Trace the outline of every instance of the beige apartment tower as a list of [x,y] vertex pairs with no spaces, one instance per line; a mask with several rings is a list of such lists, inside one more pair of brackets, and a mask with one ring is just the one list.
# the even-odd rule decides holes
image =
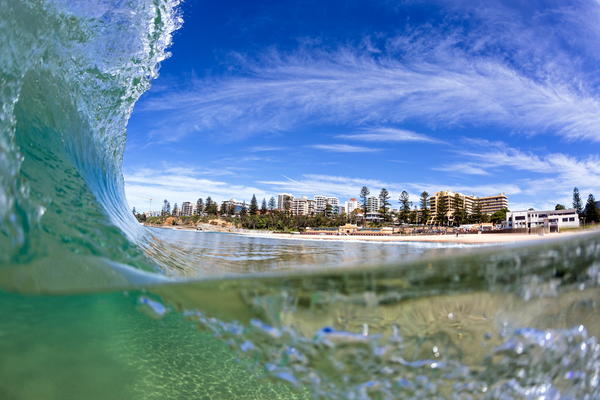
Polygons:
[[[482,206],[482,212],[489,215],[508,207],[508,202],[507,197],[504,193],[494,196],[487,196],[478,198],[473,195],[470,196],[459,192],[458,194],[464,202],[466,211],[469,214],[473,213],[473,209],[476,201],[479,199]],[[436,206],[442,198],[445,200],[448,210],[448,218],[450,222],[452,222],[454,213],[453,206],[454,198],[457,193],[450,191],[441,191],[433,194],[429,200],[430,204],[431,216],[428,222],[431,225],[436,219]]]

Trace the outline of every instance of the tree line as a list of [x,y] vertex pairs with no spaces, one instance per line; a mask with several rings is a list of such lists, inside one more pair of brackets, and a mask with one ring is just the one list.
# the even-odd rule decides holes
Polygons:
[[[595,223],[600,222],[600,211],[597,203],[593,194],[590,193],[584,208],[583,203],[581,199],[579,190],[576,186],[573,191],[573,198],[572,203],[573,209],[575,209],[581,221],[585,223]],[[557,208],[561,205],[558,203]]]
[[[331,205],[327,202],[324,210],[312,215],[291,215],[292,202],[290,197],[285,196],[282,209],[278,211],[275,198],[271,197],[268,201],[263,197],[260,207],[255,194],[248,205],[243,201],[241,210],[237,211],[235,205],[225,202],[218,204],[209,197],[204,200],[200,197],[196,203],[198,214],[213,217],[230,218],[238,227],[254,229],[276,229],[281,230],[292,229],[296,230],[306,227],[337,227],[348,223],[375,226],[388,225],[395,221],[406,224],[435,225],[445,226],[491,222],[498,223],[506,220],[507,208],[490,215],[483,212],[483,205],[480,199],[476,199],[470,212],[467,209],[464,198],[457,193],[450,199],[440,196],[433,211],[430,202],[430,194],[424,190],[417,201],[418,206],[413,204],[407,191],[402,191],[398,199],[399,207],[395,216],[391,211],[390,192],[385,188],[381,189],[378,196],[379,208],[374,216],[378,217],[373,221],[367,221],[368,200],[371,193],[369,187],[363,186],[359,193],[361,207],[350,213],[334,213]],[[582,221],[587,223],[600,222],[600,211],[593,195],[590,193],[584,208],[579,191],[575,186],[573,193],[573,206]],[[179,208],[176,202],[172,210],[169,201],[165,198],[161,212],[162,216],[179,215]],[[563,205],[557,204],[556,209],[564,209]],[[134,207],[133,213],[137,214]],[[234,220],[233,216],[239,217]]]

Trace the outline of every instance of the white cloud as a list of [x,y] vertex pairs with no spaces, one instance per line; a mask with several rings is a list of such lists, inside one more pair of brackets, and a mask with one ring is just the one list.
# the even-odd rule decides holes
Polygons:
[[449,172],[455,175],[489,175],[489,173],[482,168],[476,165],[469,163],[455,163],[457,164],[445,165],[445,166],[430,168],[434,170]]
[[444,142],[429,137],[425,135],[417,133],[413,131],[391,128],[382,127],[382,128],[373,129],[360,133],[342,135],[338,135],[335,137],[350,140],[374,142],[419,142],[442,143]]
[[233,198],[237,200],[249,202],[254,193],[259,201],[263,198],[269,199],[273,195],[255,187],[243,185],[235,185],[222,181],[217,181],[194,176],[197,174],[203,176],[203,174],[187,168],[178,168],[156,169],[144,168],[124,173],[125,189],[128,202],[131,207],[135,206],[138,211],[147,210],[149,206],[148,198],[156,199],[157,203],[153,202],[153,209],[160,209],[164,199],[168,199],[172,207],[177,202],[180,206],[183,201],[195,202],[200,197],[204,199],[209,196],[214,200],[219,202]]
[[380,149],[370,148],[361,146],[357,146],[342,144],[332,144],[328,145],[324,144],[320,144],[314,145],[307,146],[321,150],[333,152],[351,153],[370,152],[375,152],[380,151]]
[[[558,202],[570,208],[573,188],[578,187],[582,193],[600,193],[600,158],[596,155],[590,155],[583,157],[575,157],[560,153],[552,153],[540,156],[529,152],[524,152],[500,142],[488,142],[484,140],[472,140],[467,142],[474,146],[471,150],[460,153],[461,158],[471,160],[467,163],[438,168],[442,170],[452,170],[466,174],[481,171],[486,174],[491,175],[490,171],[495,171],[495,175],[503,176],[508,168],[526,173],[514,183],[519,187],[518,193],[531,197],[535,206],[539,209],[553,203],[553,208]],[[500,190],[504,193],[512,190]]]
[[277,151],[281,151],[289,149],[287,147],[267,146],[256,146],[247,150],[247,151],[252,152],[258,152]]
[[[244,75],[191,81],[188,91],[155,94],[142,102],[140,110],[149,112],[168,111],[162,126],[158,126],[154,133],[171,132],[174,138],[200,131],[219,132],[220,137],[236,138],[261,132],[286,132],[301,126],[327,124],[361,127],[399,125],[408,121],[419,121],[434,127],[473,125],[493,126],[528,134],[555,133],[566,139],[600,141],[600,103],[597,92],[581,82],[585,77],[575,70],[561,69],[555,74],[541,77],[516,67],[500,57],[475,55],[440,43],[433,44],[441,47],[424,55],[426,48],[412,49],[405,58],[397,58],[391,54],[374,57],[372,53],[349,47],[330,52],[323,50],[300,50],[291,54],[272,51],[256,61],[238,56]],[[393,134],[358,133],[365,140],[392,140]],[[396,140],[422,139],[426,137],[410,135],[410,131],[397,130]],[[402,40],[397,46],[408,45]]]

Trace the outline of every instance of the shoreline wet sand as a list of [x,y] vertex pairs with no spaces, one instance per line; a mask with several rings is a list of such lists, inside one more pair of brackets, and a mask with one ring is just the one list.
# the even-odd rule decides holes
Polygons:
[[[249,236],[265,237],[279,239],[316,240],[353,241],[396,242],[421,242],[471,244],[494,244],[528,242],[533,241],[566,239],[578,235],[583,235],[594,231],[595,230],[586,230],[570,231],[558,233],[550,233],[542,235],[514,234],[491,233],[485,234],[467,234],[427,235],[420,235],[368,236],[354,235],[350,236],[342,235],[312,235],[293,233],[272,233],[263,231],[251,232],[228,232],[216,230],[213,232],[218,232]],[[194,227],[144,225],[157,228],[196,231]],[[209,232],[207,231],[197,231],[199,232]]]

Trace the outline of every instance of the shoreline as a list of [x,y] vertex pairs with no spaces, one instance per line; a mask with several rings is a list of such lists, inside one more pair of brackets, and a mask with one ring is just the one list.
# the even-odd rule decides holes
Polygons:
[[[357,241],[392,242],[419,242],[442,243],[471,244],[495,244],[514,243],[549,240],[562,238],[566,239],[575,236],[593,232],[593,230],[580,230],[557,233],[549,233],[542,236],[538,235],[512,234],[477,234],[457,235],[453,234],[445,235],[393,236],[363,236],[355,235],[351,236],[337,235],[305,235],[285,233],[268,233],[263,231],[251,232],[224,232],[239,235],[243,235],[255,237],[264,237],[278,239],[312,240]],[[143,225],[148,227],[203,232],[223,232],[218,230],[210,231],[197,231],[195,227],[158,226],[150,225]]]

